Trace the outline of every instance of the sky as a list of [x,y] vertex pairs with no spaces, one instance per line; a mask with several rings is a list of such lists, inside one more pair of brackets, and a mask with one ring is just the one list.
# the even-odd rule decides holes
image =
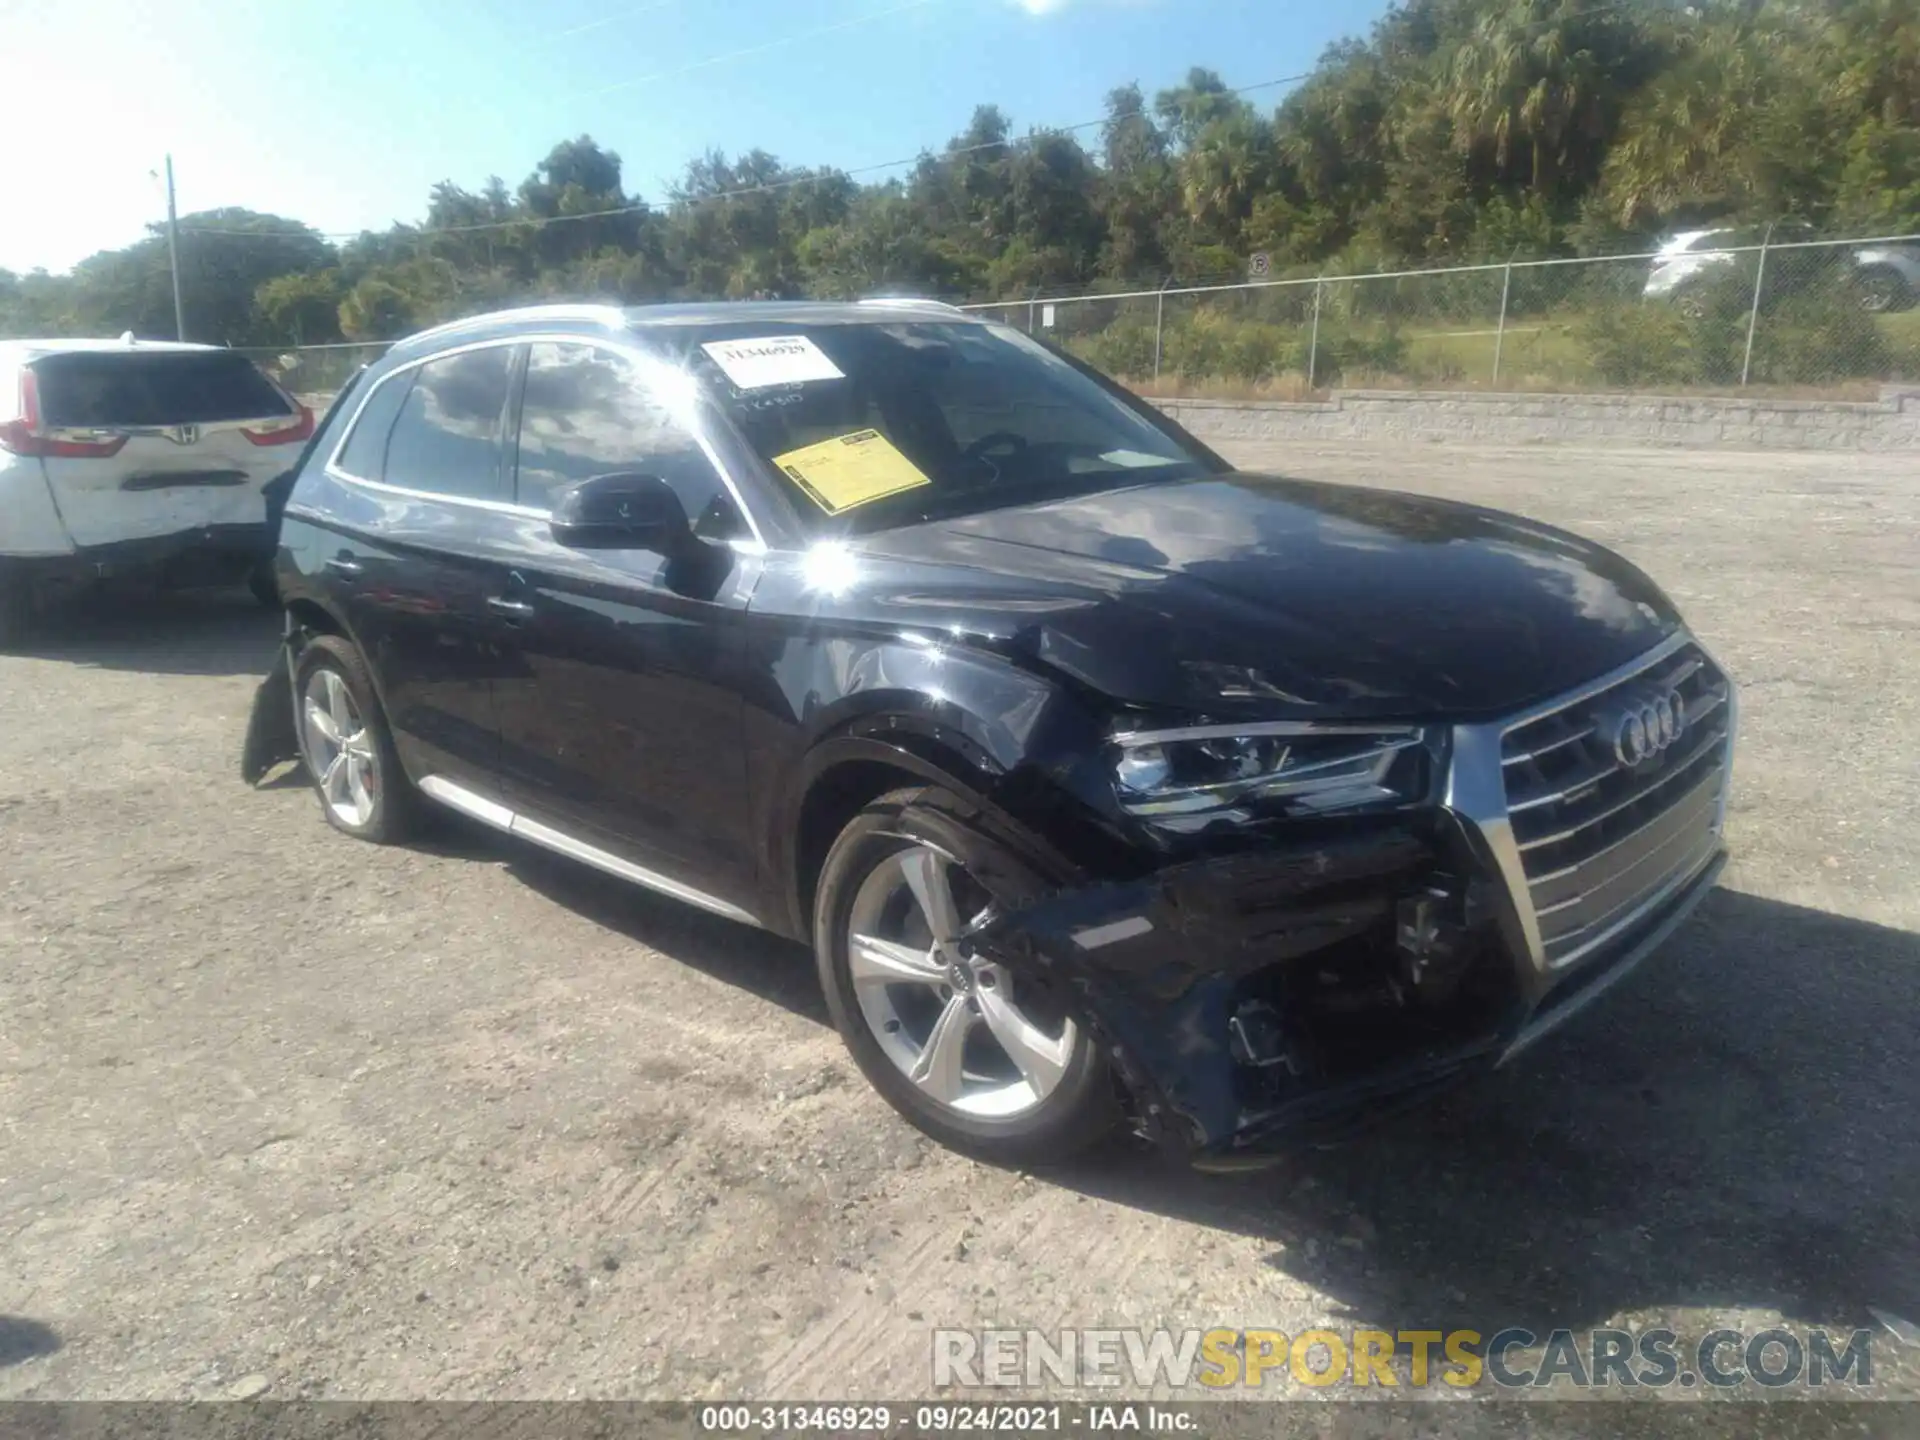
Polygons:
[[[1108,89],[1135,80],[1150,94],[1204,64],[1236,88],[1301,74],[1333,40],[1368,29],[1385,0],[873,0],[330,0],[296,7],[279,0],[0,0],[0,132],[9,136],[15,172],[0,194],[0,269],[63,271],[93,252],[134,242],[164,213],[163,158],[173,154],[180,212],[239,205],[345,234],[422,217],[430,185],[447,178],[476,190],[494,173],[515,187],[558,140],[584,133],[620,154],[627,191],[660,200],[687,160],[711,147],[733,154],[759,146],[791,164],[857,167],[910,158],[961,131],[977,103],[998,103],[1020,132],[1099,118]],[[1249,97],[1271,106],[1289,87],[1273,86]]]

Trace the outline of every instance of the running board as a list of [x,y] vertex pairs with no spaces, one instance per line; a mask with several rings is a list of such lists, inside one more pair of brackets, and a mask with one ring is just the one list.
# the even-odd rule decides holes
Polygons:
[[640,866],[514,811],[458,784],[438,776],[427,776],[417,783],[421,794],[491,827],[593,867],[618,878],[744,924],[760,927],[757,917],[735,905]]

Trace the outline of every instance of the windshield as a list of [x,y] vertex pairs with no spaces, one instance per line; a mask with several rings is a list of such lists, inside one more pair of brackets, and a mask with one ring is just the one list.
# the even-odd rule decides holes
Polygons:
[[966,322],[911,322],[703,327],[674,340],[677,360],[695,375],[822,532],[870,531],[1152,480],[1180,478],[1214,468],[1215,462],[1045,347],[1008,328]]

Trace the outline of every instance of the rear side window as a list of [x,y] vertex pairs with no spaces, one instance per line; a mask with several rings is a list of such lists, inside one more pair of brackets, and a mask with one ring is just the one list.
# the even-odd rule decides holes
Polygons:
[[245,356],[229,352],[131,351],[123,353],[80,352],[42,357],[33,363],[41,421],[49,428],[133,428],[254,420],[292,415],[294,406]]
[[383,479],[389,484],[460,498],[487,500],[507,500],[510,486],[502,462],[501,433],[513,348],[502,345],[447,356],[419,366],[387,441]]
[[406,370],[378,384],[367,397],[357,416],[336,464],[338,469],[355,478],[378,482],[384,480],[387,443],[397,417],[411,387],[416,372]]

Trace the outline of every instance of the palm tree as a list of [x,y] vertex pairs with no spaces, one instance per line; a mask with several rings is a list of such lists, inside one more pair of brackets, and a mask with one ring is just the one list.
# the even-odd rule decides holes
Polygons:
[[1530,182],[1536,193],[1551,194],[1573,141],[1583,139],[1596,146],[1605,138],[1620,85],[1616,70],[1629,47],[1614,14],[1569,8],[1569,0],[1509,0],[1505,7],[1488,7],[1450,58],[1444,89],[1457,143],[1463,150],[1490,143],[1497,167],[1506,172],[1515,148],[1524,145],[1530,150]]
[[1673,60],[1630,101],[1603,171],[1603,189],[1626,225],[1685,206],[1721,211],[1814,204],[1823,192],[1822,173],[1838,170],[1826,154],[1837,138],[1823,121],[1824,107],[1838,99],[1829,77],[1835,63],[1818,20],[1794,7],[1740,0],[1706,9],[1666,38]]
[[1913,0],[1834,0],[1832,11],[1834,32],[1842,52],[1853,58],[1841,73],[1840,85],[1846,96],[1884,124],[1920,127],[1920,22],[1916,21]]
[[1231,243],[1251,209],[1255,198],[1270,186],[1276,165],[1272,127],[1251,114],[1243,113],[1212,122],[1199,134],[1180,162],[1183,201],[1189,217],[1201,230],[1221,243]]

